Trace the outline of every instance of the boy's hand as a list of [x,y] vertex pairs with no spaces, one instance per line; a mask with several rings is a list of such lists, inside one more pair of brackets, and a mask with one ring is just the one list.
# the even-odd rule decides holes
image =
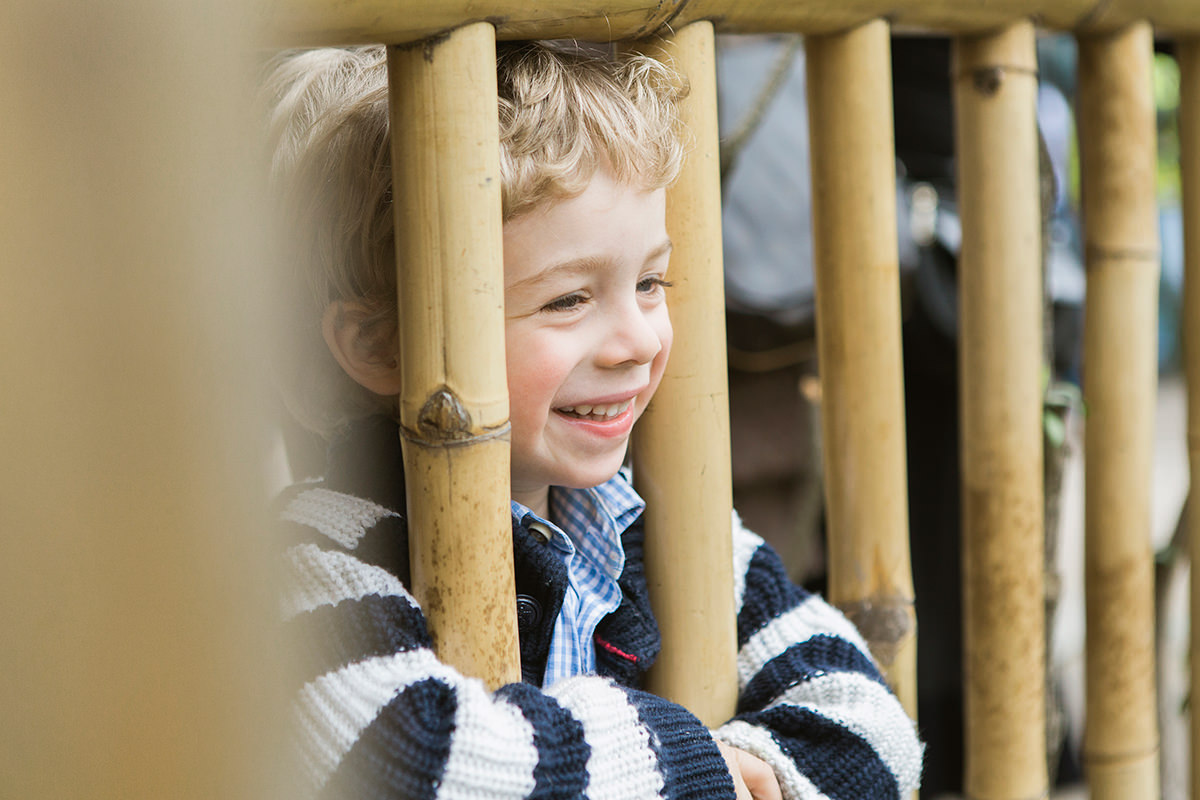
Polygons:
[[734,782],[737,800],[782,800],[781,790],[773,770],[766,762],[744,751],[730,745],[717,741],[718,748],[725,759]]

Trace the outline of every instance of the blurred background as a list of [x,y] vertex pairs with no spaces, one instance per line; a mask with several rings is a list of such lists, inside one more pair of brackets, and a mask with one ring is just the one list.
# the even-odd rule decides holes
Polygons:
[[[723,36],[718,41],[724,230],[735,502],[744,520],[783,552],[794,579],[816,590],[824,587],[819,365],[816,358],[808,161],[794,156],[808,151],[804,54],[802,37]],[[950,39],[943,37],[895,36],[892,45],[899,251],[901,272],[910,528],[918,624],[919,725],[928,743],[922,797],[954,797],[963,790],[963,701],[956,265],[961,235],[956,206]],[[1072,797],[1083,793],[1080,754],[1084,702],[1083,499],[1082,327],[1085,292],[1074,115],[1076,48],[1071,35],[1040,36],[1038,117],[1042,146],[1046,355],[1045,466],[1049,647],[1048,765],[1058,792]],[[1163,797],[1183,798],[1187,790],[1187,563],[1180,520],[1188,488],[1185,391],[1181,369],[1180,327],[1183,255],[1180,213],[1178,111],[1179,71],[1170,47],[1157,45],[1153,73],[1158,127],[1158,186],[1161,247],[1158,366],[1160,378],[1155,449],[1153,543],[1156,550]]]

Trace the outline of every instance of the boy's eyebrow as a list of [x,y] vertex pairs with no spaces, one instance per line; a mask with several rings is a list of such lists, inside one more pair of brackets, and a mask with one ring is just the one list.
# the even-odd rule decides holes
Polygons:
[[[603,258],[588,255],[558,263],[544,269],[535,274],[509,285],[505,286],[506,291],[523,288],[549,281],[559,275],[566,274],[585,274],[598,271],[607,265],[607,261]],[[673,249],[673,242],[668,238],[647,254],[644,263],[649,263],[666,255]]]
[[648,254],[645,264],[657,259],[671,252],[673,248],[673,243],[670,238],[665,238],[661,244]]

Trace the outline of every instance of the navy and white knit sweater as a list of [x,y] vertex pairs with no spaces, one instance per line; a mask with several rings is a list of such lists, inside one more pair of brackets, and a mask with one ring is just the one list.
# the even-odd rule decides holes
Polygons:
[[307,793],[324,798],[479,798],[734,798],[733,783],[712,736],[748,751],[774,767],[785,798],[900,798],[915,789],[919,779],[922,751],[913,725],[885,685],[854,628],[833,608],[789,582],[780,560],[762,540],[735,524],[734,545],[738,640],[739,702],[736,717],[712,734],[685,709],[638,689],[661,643],[649,604],[642,564],[642,526],[637,522],[626,532],[622,606],[602,621],[596,632],[598,675],[573,677],[542,691],[539,682],[566,581],[564,566],[534,534],[514,522],[514,549],[524,682],[490,691],[435,659],[423,614],[405,587],[409,577],[399,439],[394,423],[376,419],[358,425],[332,449],[326,479],[292,487],[281,497],[280,511],[289,528],[284,616],[309,657],[294,704],[295,730]]

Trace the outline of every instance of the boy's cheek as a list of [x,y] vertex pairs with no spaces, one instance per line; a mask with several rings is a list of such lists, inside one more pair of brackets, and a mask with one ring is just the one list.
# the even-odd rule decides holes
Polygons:
[[507,360],[507,375],[511,424],[515,445],[518,436],[527,436],[543,423],[550,410],[559,381],[553,369],[544,360],[533,355],[539,352],[537,343],[528,341],[518,343]]

